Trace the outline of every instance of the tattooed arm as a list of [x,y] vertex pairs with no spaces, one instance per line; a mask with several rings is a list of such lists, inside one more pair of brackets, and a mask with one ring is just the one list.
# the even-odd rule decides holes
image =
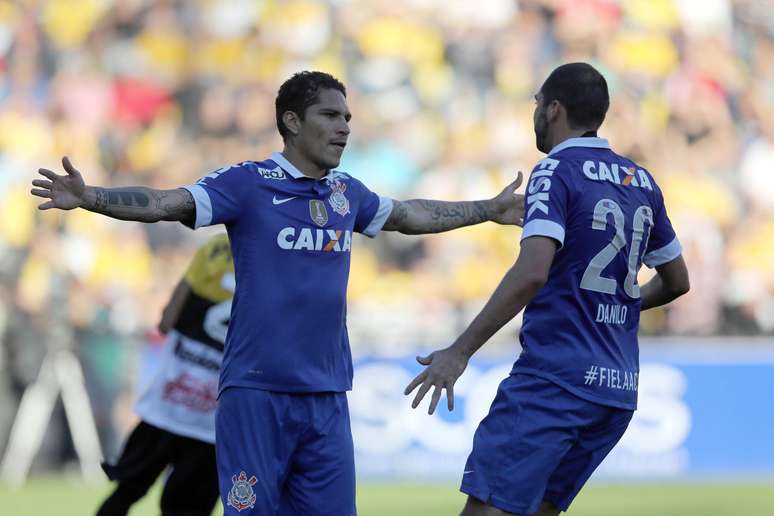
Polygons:
[[448,202],[418,199],[406,201],[394,201],[394,206],[391,213],[382,229],[388,231],[398,231],[405,234],[419,234],[443,232],[462,227],[481,223],[490,220],[495,209],[493,201]]
[[195,204],[191,193],[182,188],[167,190],[160,190],[142,187],[106,188],[86,186],[80,207],[89,211],[106,215],[118,219],[144,222],[149,223],[161,221],[179,221],[192,228],[195,218]]
[[70,210],[78,207],[118,219],[144,222],[171,221],[179,221],[192,228],[195,220],[195,204],[192,196],[186,189],[160,190],[143,187],[103,188],[85,185],[82,176],[72,165],[66,156],[62,161],[66,175],[60,176],[47,169],[39,169],[39,173],[48,180],[33,180],[32,184],[36,187],[31,190],[32,195],[51,199],[38,207],[42,210],[54,208]]
[[419,199],[406,201],[395,201],[392,211],[382,229],[388,231],[398,231],[405,234],[419,234],[443,232],[488,221],[492,221],[500,224],[523,225],[524,197],[514,192],[521,185],[522,175],[520,171],[518,178],[493,199],[478,201],[449,202]]

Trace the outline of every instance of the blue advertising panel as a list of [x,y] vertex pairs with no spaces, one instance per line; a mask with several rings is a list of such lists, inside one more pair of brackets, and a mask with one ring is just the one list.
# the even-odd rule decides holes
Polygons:
[[[657,351],[643,350],[639,385],[639,407],[624,437],[598,470],[596,477],[612,479],[774,476],[774,347],[729,350],[696,346],[662,347]],[[433,417],[426,414],[429,395],[417,410],[410,409],[411,398],[403,397],[403,389],[421,369],[414,358],[397,359],[365,358],[356,361],[354,390],[349,395],[358,471],[360,478],[382,478],[459,479],[478,423],[487,412],[500,381],[509,375],[512,359],[474,359],[455,387],[455,411],[449,414],[444,399]]]

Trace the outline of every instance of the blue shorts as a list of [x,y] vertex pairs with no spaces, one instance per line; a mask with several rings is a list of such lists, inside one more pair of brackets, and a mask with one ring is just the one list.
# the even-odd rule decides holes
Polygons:
[[346,393],[282,393],[246,388],[232,388],[225,389],[220,395],[216,415],[216,452],[220,493],[226,515],[293,516],[355,516],[355,485],[354,452]]
[[544,500],[565,511],[593,472],[623,435],[633,415],[632,411],[600,405],[581,399],[548,380],[524,374],[514,374],[502,381],[488,415],[481,422],[474,436],[473,449],[466,463],[460,491],[507,512],[522,514],[531,514],[537,511]]

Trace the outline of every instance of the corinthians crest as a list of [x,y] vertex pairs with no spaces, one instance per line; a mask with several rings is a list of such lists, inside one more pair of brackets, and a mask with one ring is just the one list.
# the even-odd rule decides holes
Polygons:
[[233,485],[228,495],[228,505],[232,506],[239,512],[248,508],[254,508],[256,500],[256,496],[252,487],[257,483],[257,479],[254,475],[248,479],[245,471],[240,471],[239,475],[232,475],[232,481]]
[[343,216],[345,216],[350,213],[350,208],[349,201],[344,194],[346,190],[347,185],[337,180],[333,180],[330,184],[332,192],[328,200],[331,206],[335,212]]

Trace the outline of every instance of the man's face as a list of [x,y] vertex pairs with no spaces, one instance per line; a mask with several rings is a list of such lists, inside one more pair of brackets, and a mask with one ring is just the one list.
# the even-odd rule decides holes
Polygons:
[[299,150],[313,163],[323,169],[332,169],[338,166],[350,132],[349,126],[350,114],[345,97],[340,91],[333,89],[324,89],[319,92],[317,102],[306,109],[304,119],[299,121],[299,131],[294,142]]
[[549,145],[549,124],[544,104],[544,100],[542,92],[538,92],[535,96],[536,105],[533,115],[534,130],[536,138],[536,147],[542,152],[548,154],[551,149]]

